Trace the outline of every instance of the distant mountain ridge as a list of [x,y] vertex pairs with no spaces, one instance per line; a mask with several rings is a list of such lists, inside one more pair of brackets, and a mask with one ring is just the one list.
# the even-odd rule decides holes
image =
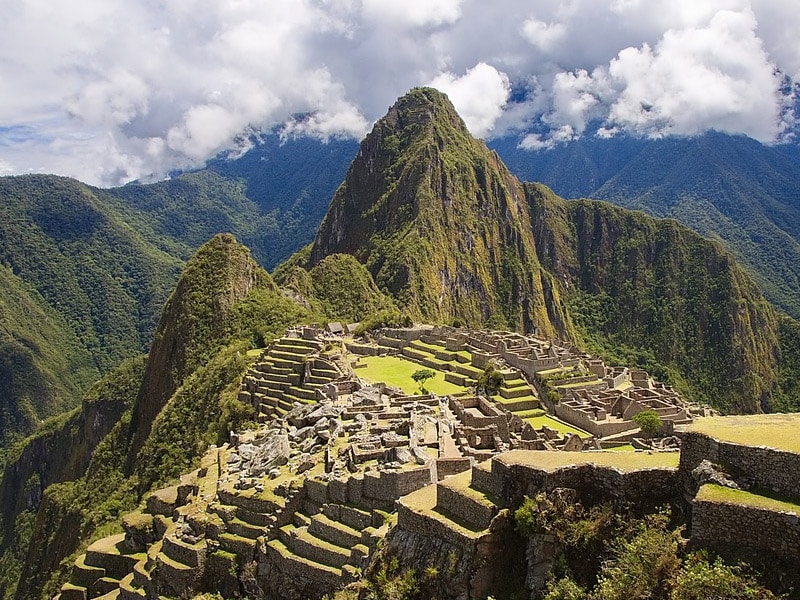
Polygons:
[[618,137],[607,139],[586,137],[545,150],[531,151],[518,148],[518,140],[510,138],[494,140],[489,145],[498,151],[515,174],[525,180],[545,183],[564,197],[604,199],[627,208],[642,210],[654,216],[675,218],[705,236],[722,240],[749,270],[770,300],[796,318],[800,318],[800,147],[796,144],[766,146],[750,138],[711,131],[692,138],[673,137],[653,140]]

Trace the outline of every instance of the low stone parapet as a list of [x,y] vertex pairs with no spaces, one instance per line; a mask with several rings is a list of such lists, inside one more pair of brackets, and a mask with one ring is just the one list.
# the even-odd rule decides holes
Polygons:
[[723,495],[732,497],[729,501],[715,500],[713,491],[706,489],[718,487],[705,484],[693,502],[691,535],[693,542],[724,552],[729,550],[740,557],[742,553],[772,556],[795,563],[800,562],[798,551],[800,547],[800,506],[774,501],[774,507],[769,508],[771,501],[746,492],[726,490]]

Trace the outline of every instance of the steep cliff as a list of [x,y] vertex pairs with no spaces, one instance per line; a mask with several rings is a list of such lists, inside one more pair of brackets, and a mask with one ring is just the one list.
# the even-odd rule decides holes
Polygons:
[[378,286],[392,294],[413,316],[432,321],[448,321],[457,316],[476,326],[484,324],[537,331],[546,336],[571,336],[571,329],[557,290],[537,259],[523,188],[485,144],[473,138],[447,98],[435,89],[416,89],[400,99],[365,138],[318,231],[309,259],[312,266],[334,252],[351,254],[368,267]]
[[526,184],[526,191],[536,229],[537,248],[543,263],[568,290],[571,313],[586,343],[605,354],[628,360],[628,354],[640,354],[638,361],[654,360],[671,372],[655,373],[678,384],[696,397],[728,412],[758,412],[766,403],[776,380],[778,360],[778,317],[747,274],[720,244],[703,238],[673,220],[658,220],[605,203],[585,200],[566,202],[540,184]]

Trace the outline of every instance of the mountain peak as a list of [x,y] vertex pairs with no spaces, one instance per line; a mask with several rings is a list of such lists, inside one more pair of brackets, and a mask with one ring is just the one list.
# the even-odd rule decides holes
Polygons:
[[[328,255],[339,253],[350,254],[366,266],[381,289],[392,294],[413,317],[436,322],[447,322],[456,317],[476,326],[490,324],[529,331],[538,330],[547,335],[570,335],[557,302],[551,304],[559,315],[548,315],[545,299],[551,286],[543,281],[527,215],[525,193],[520,183],[484,143],[472,137],[447,96],[432,88],[415,88],[395,103],[364,140],[317,233],[310,257],[312,267]],[[499,272],[493,265],[508,265]]]
[[411,90],[406,94],[398,99],[383,119],[398,130],[413,129],[427,126],[433,123],[443,126],[453,127],[461,133],[469,135],[466,126],[446,94],[434,88],[426,87],[418,87]]

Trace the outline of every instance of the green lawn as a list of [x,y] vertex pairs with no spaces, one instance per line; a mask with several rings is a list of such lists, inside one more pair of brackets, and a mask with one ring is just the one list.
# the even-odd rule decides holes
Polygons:
[[800,513],[800,505],[786,501],[778,497],[773,497],[766,495],[738,490],[733,489],[713,484],[704,484],[697,495],[695,499],[715,502],[748,506],[769,510],[787,512]]
[[615,452],[636,452],[635,448],[630,444],[626,444],[610,448],[605,448],[604,451]]
[[[400,357],[376,357],[364,357],[359,361],[359,365],[366,364],[365,367],[356,369],[356,374],[361,378],[374,383],[384,382],[388,385],[400,388],[409,395],[419,393],[419,389],[416,383],[412,380],[411,375],[416,371],[427,367]],[[435,371],[436,375],[425,383],[425,388],[429,391],[438,395],[455,394],[465,392],[467,388],[445,381],[443,372]]]
[[766,446],[791,452],[800,453],[800,436],[796,435],[800,427],[800,414],[766,414],[762,415],[749,415],[699,418],[690,426],[689,431],[708,435],[718,440],[744,445],[755,446]]
[[643,452],[566,452],[514,450],[500,455],[493,459],[509,466],[516,464],[529,465],[550,471],[582,464],[591,464],[619,469],[624,472],[629,472],[652,468],[677,468],[679,461],[679,452],[663,452],[650,454]]
[[539,429],[544,425],[545,425],[563,435],[567,433],[577,434],[582,438],[587,438],[592,436],[588,432],[581,430],[551,416],[546,414],[536,417],[534,417],[523,419],[528,423],[532,425],[535,429]]

